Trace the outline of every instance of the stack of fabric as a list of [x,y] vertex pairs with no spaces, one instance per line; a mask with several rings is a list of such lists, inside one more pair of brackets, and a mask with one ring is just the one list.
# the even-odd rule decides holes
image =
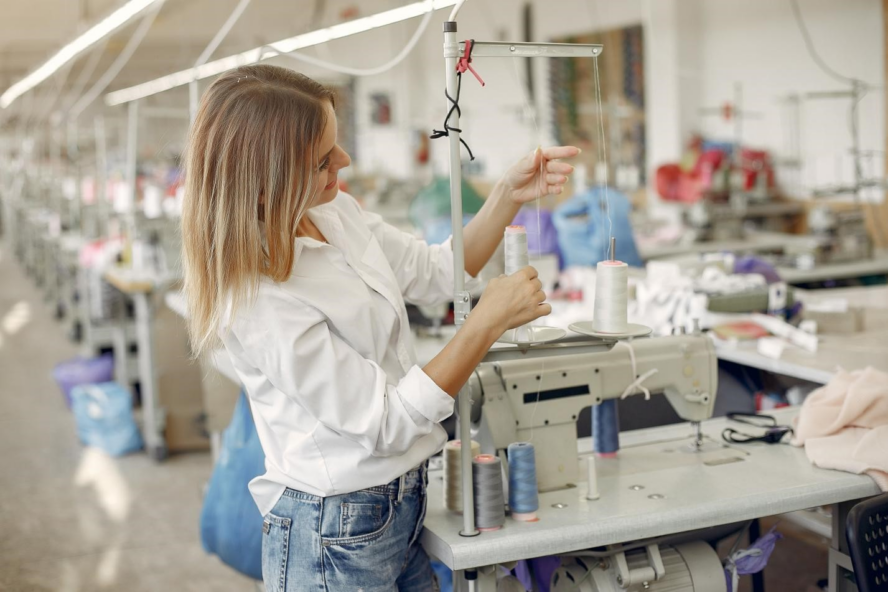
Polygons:
[[841,470],[858,474],[866,473],[874,479],[882,491],[888,491],[888,374],[870,367],[848,373],[841,369],[829,383],[811,393],[804,402],[797,423],[794,444],[805,446],[806,454],[813,464],[822,468]]

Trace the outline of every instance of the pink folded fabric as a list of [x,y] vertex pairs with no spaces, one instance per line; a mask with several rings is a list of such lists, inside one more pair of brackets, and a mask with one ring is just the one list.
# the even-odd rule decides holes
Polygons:
[[799,446],[804,445],[809,459],[814,465],[823,468],[841,470],[858,474],[865,473],[871,476],[883,491],[888,491],[888,374],[870,367],[848,373],[841,369],[829,383],[811,393],[805,401],[796,422],[794,444]]

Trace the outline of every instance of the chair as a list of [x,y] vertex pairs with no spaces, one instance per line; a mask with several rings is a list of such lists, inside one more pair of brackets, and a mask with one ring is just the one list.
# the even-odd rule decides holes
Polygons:
[[882,494],[856,504],[848,513],[846,525],[846,535],[858,588],[862,592],[888,592],[888,494]]

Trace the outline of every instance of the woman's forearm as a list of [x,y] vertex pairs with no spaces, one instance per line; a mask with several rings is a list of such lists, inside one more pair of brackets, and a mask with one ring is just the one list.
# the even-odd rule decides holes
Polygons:
[[501,241],[505,227],[511,223],[521,206],[510,199],[501,180],[496,185],[480,211],[466,226],[464,230],[465,260],[465,269],[471,276],[475,277],[489,260]]
[[487,353],[489,349],[504,332],[488,320],[478,315],[470,315],[464,324],[442,351],[423,368],[424,372],[443,390],[454,398]]

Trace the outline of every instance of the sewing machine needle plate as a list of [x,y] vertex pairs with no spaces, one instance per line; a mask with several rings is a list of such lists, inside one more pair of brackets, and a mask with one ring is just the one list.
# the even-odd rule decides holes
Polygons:
[[501,338],[496,341],[499,343],[523,346],[545,343],[558,340],[564,337],[567,333],[564,329],[542,326],[526,326],[506,331]]
[[582,321],[569,325],[569,329],[577,333],[605,340],[616,340],[649,335],[653,329],[644,325],[632,323],[628,323],[626,333],[605,333],[594,330],[592,321]]

